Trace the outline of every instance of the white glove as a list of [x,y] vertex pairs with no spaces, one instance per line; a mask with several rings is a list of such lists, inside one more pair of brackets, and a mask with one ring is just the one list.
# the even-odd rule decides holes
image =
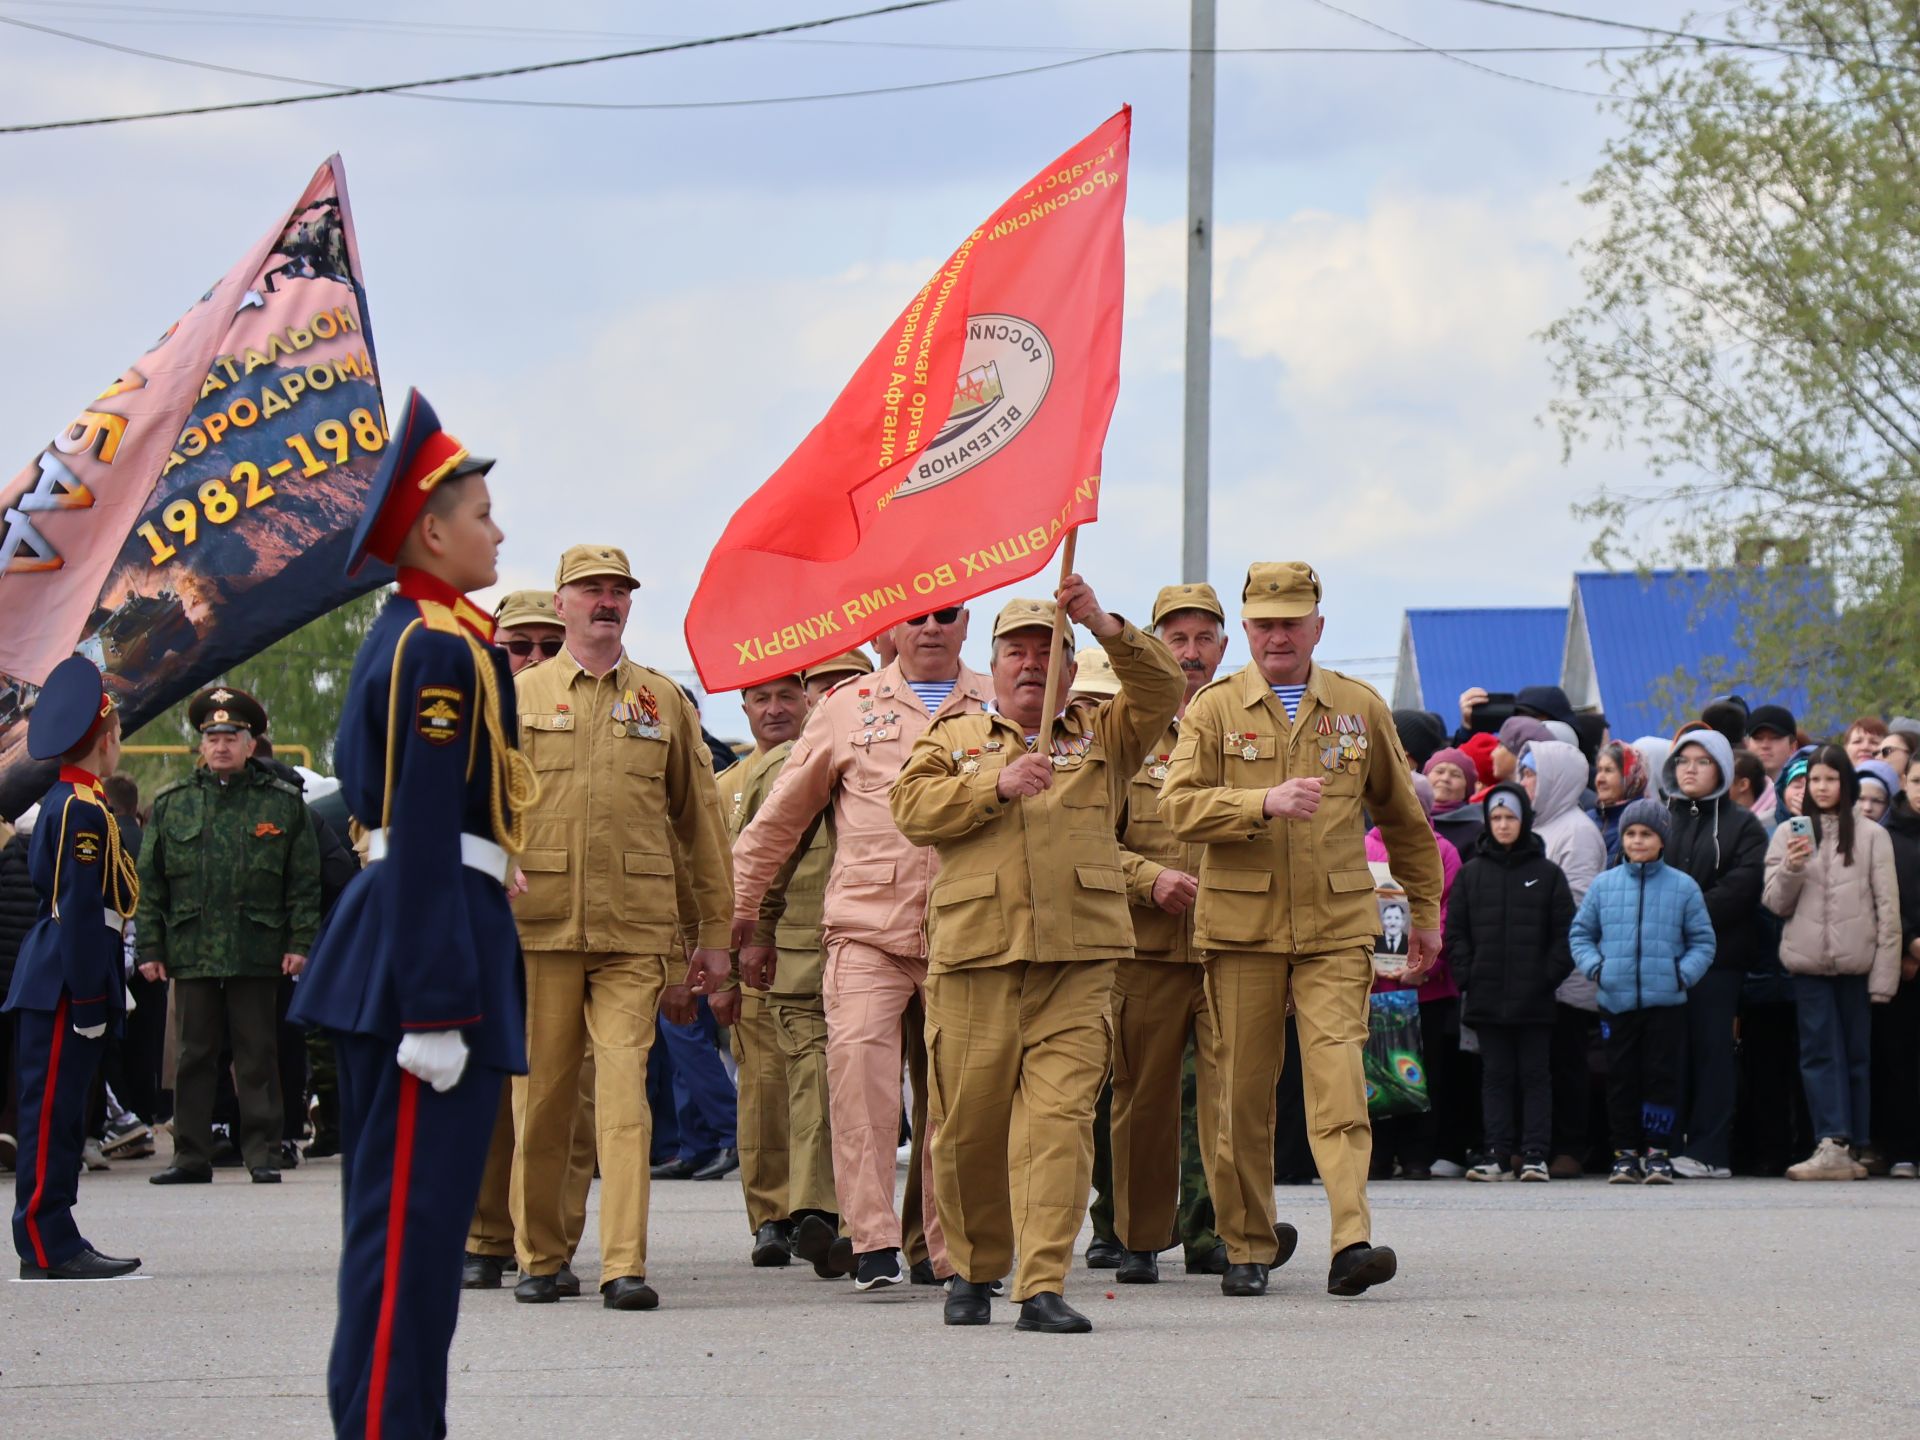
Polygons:
[[95,1026],[83,1027],[77,1025],[73,1027],[76,1034],[87,1039],[96,1039],[102,1037],[106,1031],[106,1025],[103,1023]]
[[467,1063],[468,1047],[460,1032],[444,1031],[406,1033],[398,1047],[397,1062],[402,1068],[430,1085],[436,1092],[445,1093],[459,1082]]

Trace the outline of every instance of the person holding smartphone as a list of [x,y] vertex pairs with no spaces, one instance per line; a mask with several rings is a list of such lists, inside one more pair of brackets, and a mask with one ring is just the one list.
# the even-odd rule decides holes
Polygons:
[[1763,904],[1785,922],[1779,949],[1783,966],[1792,977],[1798,1016],[1801,1074],[1817,1143],[1813,1154],[1785,1172],[1794,1181],[1865,1179],[1867,1172],[1851,1151],[1870,1135],[1870,1005],[1891,1002],[1899,985],[1902,925],[1892,842],[1883,828],[1857,817],[1858,776],[1843,747],[1825,744],[1809,758],[1803,814],[1790,818],[1774,835],[1767,852]]

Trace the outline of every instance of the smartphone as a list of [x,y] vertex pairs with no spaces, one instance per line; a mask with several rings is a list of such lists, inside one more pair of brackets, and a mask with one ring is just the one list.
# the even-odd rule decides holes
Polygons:
[[1476,733],[1497,733],[1506,720],[1515,713],[1516,694],[1508,692],[1497,692],[1488,694],[1487,700],[1474,707],[1471,713],[1470,729]]
[[1811,839],[1813,832],[1812,818],[1805,816],[1793,816],[1788,819],[1787,823],[1789,834],[1795,837]]

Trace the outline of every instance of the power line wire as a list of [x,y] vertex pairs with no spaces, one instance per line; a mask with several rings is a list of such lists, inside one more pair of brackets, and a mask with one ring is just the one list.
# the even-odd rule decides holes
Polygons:
[[[0,126],[0,134],[98,126],[140,120],[266,108],[363,95],[389,94],[594,65],[632,58],[685,51],[804,31],[853,21],[947,4],[953,0],[897,0],[881,7],[746,31],[698,38],[621,51],[386,84],[342,87],[311,94],[272,97],[134,114]],[[31,30],[49,31],[51,27],[0,15],[0,23]],[[112,49],[131,48],[99,41]],[[65,38],[76,38],[66,32],[58,32]]]
[[1371,19],[1326,0],[1310,0],[1313,4],[1374,30],[1426,50],[1453,63],[1489,76],[1569,95],[1605,100],[1613,98],[1604,92],[1586,90],[1501,70],[1423,43]]

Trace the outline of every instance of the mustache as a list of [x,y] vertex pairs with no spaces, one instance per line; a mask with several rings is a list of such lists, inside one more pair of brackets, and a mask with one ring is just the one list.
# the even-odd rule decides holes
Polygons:
[[1183,660],[1179,662],[1182,669],[1189,672],[1201,672],[1205,668],[1203,662],[1196,660]]
[[590,619],[595,622],[604,620],[617,623],[620,618],[619,612],[611,607],[596,607],[591,613]]

